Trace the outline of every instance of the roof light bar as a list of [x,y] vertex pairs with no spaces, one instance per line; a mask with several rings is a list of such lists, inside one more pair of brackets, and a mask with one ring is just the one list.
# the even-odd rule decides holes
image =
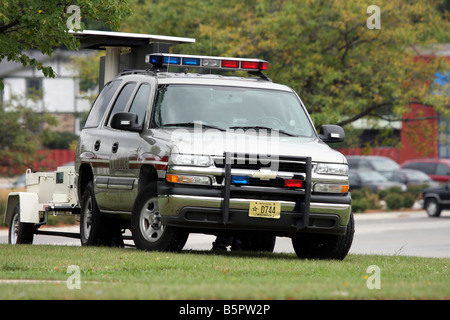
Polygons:
[[209,56],[187,55],[160,53],[147,54],[146,57],[145,62],[153,65],[156,67],[167,66],[173,66],[194,67],[214,69],[232,70],[241,71],[257,71],[268,70],[268,62],[263,60],[257,59],[238,58],[218,57]]

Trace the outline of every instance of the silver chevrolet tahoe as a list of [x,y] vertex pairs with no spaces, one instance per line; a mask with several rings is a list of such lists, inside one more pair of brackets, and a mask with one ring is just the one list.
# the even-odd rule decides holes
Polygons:
[[[343,141],[345,134],[341,127],[324,124],[317,133],[303,103],[291,88],[271,82],[262,72],[267,69],[267,62],[262,60],[164,54],[151,54],[146,58],[153,68],[145,71],[128,71],[106,84],[94,103],[80,137],[76,154],[77,187],[81,208],[81,240],[84,245],[104,245],[123,244],[122,231],[129,227],[136,247],[145,250],[182,250],[190,233],[203,233],[239,239],[243,250],[273,251],[276,236],[290,237],[299,258],[345,259],[353,240],[354,226],[348,182],[348,165],[345,157],[325,144]],[[254,76],[246,77],[212,74],[211,70],[228,71],[246,71]],[[201,68],[199,73],[191,73],[184,69]],[[177,68],[183,68],[182,72],[171,72]]]

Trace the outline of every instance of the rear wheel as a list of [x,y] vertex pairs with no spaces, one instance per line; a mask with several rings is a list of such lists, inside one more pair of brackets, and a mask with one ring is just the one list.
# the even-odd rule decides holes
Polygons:
[[20,222],[20,208],[18,204],[13,210],[13,212],[10,223],[9,229],[8,244],[32,244],[34,236],[35,227],[33,223],[24,223]]
[[349,252],[353,240],[354,230],[354,220],[352,212],[349,221],[345,235],[314,234],[306,234],[297,236],[292,239],[294,250],[299,258],[316,259],[330,259],[343,260]]
[[138,249],[149,251],[181,251],[187,240],[189,233],[179,228],[168,226],[164,226],[161,222],[161,217],[158,206],[158,199],[156,191],[156,184],[151,184],[142,190],[139,194],[134,205],[131,220],[131,230],[134,242]]

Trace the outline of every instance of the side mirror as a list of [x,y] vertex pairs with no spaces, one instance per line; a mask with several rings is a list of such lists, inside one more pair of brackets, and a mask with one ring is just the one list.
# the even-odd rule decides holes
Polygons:
[[345,133],[342,127],[341,127],[337,125],[324,125],[320,127],[319,138],[324,142],[328,143],[332,143],[343,142],[345,139]]
[[113,117],[111,121],[111,127],[115,129],[122,130],[137,132],[141,131],[142,129],[142,125],[138,123],[138,118],[137,114],[124,112],[120,112],[113,115]]

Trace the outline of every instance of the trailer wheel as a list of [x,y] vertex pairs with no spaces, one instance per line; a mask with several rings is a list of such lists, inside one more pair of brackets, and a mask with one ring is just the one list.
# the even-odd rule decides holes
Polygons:
[[84,246],[94,246],[109,245],[107,230],[107,222],[105,217],[100,212],[97,205],[92,180],[87,185],[82,198],[80,220],[80,234],[81,244]]
[[189,233],[174,227],[168,226],[164,226],[161,222],[158,207],[158,199],[156,191],[156,184],[151,184],[142,190],[139,194],[135,202],[133,209],[131,221],[131,230],[134,242],[138,249],[149,251],[181,251],[187,240]]
[[34,236],[34,231],[35,227],[33,223],[24,223],[20,222],[20,208],[18,204],[13,210],[13,212],[10,223],[9,230],[9,235],[8,240],[9,244],[32,244]]

